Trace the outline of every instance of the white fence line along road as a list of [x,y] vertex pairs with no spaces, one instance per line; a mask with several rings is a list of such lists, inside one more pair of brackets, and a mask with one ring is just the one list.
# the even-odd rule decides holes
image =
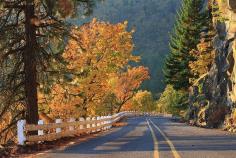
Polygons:
[[207,129],[190,126],[183,123],[173,122],[169,116],[152,116],[148,116],[131,118],[127,119],[127,125],[122,127],[118,127],[100,134],[98,137],[94,137],[66,147],[61,150],[56,149],[49,152],[42,153],[38,155],[34,155],[34,158],[236,158],[236,134],[231,134],[227,132],[216,129]]
[[[76,135],[84,133],[92,133],[104,130],[107,130],[111,128],[114,123],[125,117],[140,115],[136,112],[122,112],[113,115],[97,117],[90,118],[90,117],[86,118],[86,120],[83,118],[79,118],[79,121],[75,121],[75,119],[74,118],[70,118],[67,122],[62,122],[62,119],[57,119],[56,118],[55,123],[44,124],[43,120],[38,120],[38,125],[26,124],[26,120],[19,120],[17,123],[17,133],[18,143],[19,145],[23,145],[27,142],[37,142],[50,141],[62,138]],[[28,133],[32,131],[38,131],[38,135],[29,135]]]

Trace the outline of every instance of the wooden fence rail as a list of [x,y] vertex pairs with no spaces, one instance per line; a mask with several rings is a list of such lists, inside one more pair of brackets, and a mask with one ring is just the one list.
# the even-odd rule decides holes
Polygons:
[[[26,120],[19,120],[17,124],[17,131],[18,143],[19,145],[23,145],[27,142],[37,142],[50,141],[62,138],[62,137],[66,137],[73,136],[84,133],[92,133],[104,130],[107,130],[111,128],[114,123],[125,117],[131,116],[138,115],[138,113],[132,112],[122,112],[117,114],[108,116],[95,117],[91,118],[89,117],[85,119],[83,118],[79,118],[77,122],[74,118],[70,118],[67,122],[62,122],[62,120],[58,119],[53,123],[44,124],[43,120],[39,120],[38,125],[26,124]],[[33,131],[37,131],[38,135],[30,135],[28,134]]]

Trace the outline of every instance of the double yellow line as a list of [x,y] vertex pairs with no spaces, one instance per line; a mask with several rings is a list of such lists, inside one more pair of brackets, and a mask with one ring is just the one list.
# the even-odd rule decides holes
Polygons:
[[157,137],[156,137],[153,129],[150,125],[149,121],[147,120],[146,120],[148,125],[151,132],[152,137],[154,142],[154,158],[159,158],[158,144],[158,142]]
[[181,158],[179,154],[175,148],[173,144],[167,136],[162,132],[160,128],[149,119],[146,119],[148,125],[152,135],[153,141],[154,139],[154,158],[159,158],[159,154],[160,156],[158,149],[158,140],[156,136],[154,131],[149,122],[150,121],[151,123],[159,132],[164,138],[170,147],[173,155],[174,157],[175,158]]

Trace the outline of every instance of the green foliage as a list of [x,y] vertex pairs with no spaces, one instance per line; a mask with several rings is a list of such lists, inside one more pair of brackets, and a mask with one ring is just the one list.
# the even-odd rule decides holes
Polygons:
[[34,124],[38,124],[38,97],[37,90],[42,87],[38,85],[48,81],[48,76],[52,76],[52,73],[55,73],[54,65],[60,63],[60,52],[63,50],[66,43],[65,40],[71,27],[65,20],[66,17],[72,17],[75,8],[84,7],[83,16],[92,11],[92,4],[93,0],[60,0],[56,1],[48,0],[0,0],[0,6],[0,70],[1,68],[0,77],[0,142],[3,137],[5,142],[17,134],[11,135],[7,134],[15,131],[15,126],[18,119],[26,118],[27,123]]
[[158,112],[165,113],[171,113],[175,115],[179,115],[182,110],[186,110],[188,105],[188,93],[187,93],[183,91],[178,91],[173,88],[173,86],[169,85],[167,85],[164,92],[161,94],[160,98],[157,102],[157,108]]
[[211,67],[214,61],[215,57],[215,52],[212,43],[213,37],[214,39],[215,34],[213,30],[210,30],[206,33],[202,33],[205,35],[201,38],[201,42],[197,45],[197,49],[190,52],[194,58],[194,60],[189,63],[189,66],[193,75],[192,79],[191,77],[191,81],[193,84],[197,84],[194,82],[200,78],[205,76],[205,74],[207,74]]
[[142,101],[142,106],[143,104],[142,109],[142,111],[149,112],[151,112],[155,110],[155,103],[153,99],[152,95],[147,95],[149,96],[145,96]]
[[129,21],[129,29],[133,28],[137,31],[134,34],[134,40],[135,46],[134,55],[140,55],[142,59],[139,65],[143,65],[149,68],[150,72],[151,78],[150,80],[144,82],[142,88],[150,91],[156,93],[163,91],[164,87],[163,78],[163,73],[162,71],[164,59],[166,54],[169,50],[167,44],[169,40],[168,34],[173,26],[176,13],[176,10],[180,4],[180,0],[149,0],[145,1],[139,0],[106,0],[102,3],[98,3],[93,11],[93,13],[90,17],[83,20],[77,20],[72,22],[78,24],[89,21],[94,17],[100,20],[104,21],[108,21],[112,23],[118,23],[125,20]]
[[215,53],[213,45],[213,38],[215,37],[216,33],[213,26],[212,17],[214,17],[214,10],[215,10],[214,6],[210,6],[207,18],[207,21],[206,21],[204,30],[201,33],[201,37],[200,42],[197,46],[197,48],[190,51],[190,53],[193,57],[195,59],[189,62],[189,66],[191,70],[192,75],[193,75],[191,79],[190,80],[191,84],[195,84],[194,85],[198,84],[199,80],[200,80],[205,77],[206,73],[207,74],[211,67],[214,61],[215,57]]
[[132,101],[133,107],[137,107],[135,108],[139,111],[146,112],[151,112],[155,110],[155,102],[153,98],[152,93],[148,91],[138,91],[135,97],[134,97]]
[[174,29],[171,35],[170,48],[170,53],[166,59],[164,68],[165,82],[169,84],[173,85],[174,89],[186,89],[190,86],[189,79],[191,77],[191,73],[188,63],[194,59],[190,53],[191,50],[196,48],[196,46],[199,42],[200,37],[200,33],[204,25],[206,18],[206,12],[202,11],[204,4],[204,0],[183,0],[181,9],[179,10]]
[[100,116],[104,116],[109,115],[115,113],[115,111],[117,108],[117,99],[114,93],[110,93],[106,95],[104,100],[103,101],[100,106],[96,106],[95,113],[96,111],[96,115]]

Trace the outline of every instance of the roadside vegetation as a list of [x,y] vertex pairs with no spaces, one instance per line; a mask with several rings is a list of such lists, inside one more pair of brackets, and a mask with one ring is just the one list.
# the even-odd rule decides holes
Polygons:
[[72,25],[68,19],[78,18],[82,16],[87,16],[92,13],[94,7],[99,1],[88,0],[68,1],[61,0],[57,1],[45,0],[41,1],[35,0],[21,0],[7,1],[0,1],[0,66],[1,70],[0,75],[0,144],[11,144],[16,142],[16,122],[21,119],[26,119],[28,124],[37,124],[39,119],[43,119],[46,122],[51,122],[58,118],[62,119],[97,116],[112,114],[127,110],[147,111],[151,111],[155,109],[154,99],[151,92],[139,90],[142,83],[150,78],[148,68],[143,66],[130,66],[140,61],[140,56],[133,55],[134,46],[133,39],[134,30],[128,31],[128,22],[126,21],[115,24],[94,19],[81,25]]
[[[236,23],[228,23],[231,15],[227,15],[232,9],[228,11],[226,1],[216,0],[209,0],[207,4],[204,0],[183,0],[177,13],[174,27],[169,36],[160,29],[146,33],[143,33],[144,24],[148,29],[153,30],[153,19],[148,23],[138,21],[138,17],[142,20],[151,17],[156,8],[152,8],[150,12],[143,7],[144,12],[138,14],[135,22],[141,25],[133,29],[126,20],[117,22],[99,20],[90,16],[98,4],[104,4],[96,0],[1,0],[0,5],[0,119],[0,144],[14,144],[16,140],[16,124],[18,120],[25,119],[28,124],[37,124],[40,118],[48,123],[58,118],[67,119],[72,117],[76,119],[97,116],[111,115],[123,111],[130,111],[164,113],[180,116],[186,121],[194,125],[205,127],[221,127],[225,124],[225,129],[235,132],[236,114],[234,104],[236,100],[234,53],[236,52],[234,35],[236,29],[226,31],[226,23],[232,26]],[[114,1],[117,5],[124,5],[123,10],[128,13],[127,6],[139,6],[138,1]],[[170,20],[175,13],[175,7],[179,4],[161,0],[160,4],[164,6],[169,4]],[[119,9],[109,1],[109,10],[114,11]],[[137,48],[142,51],[149,50],[147,54],[137,52]],[[166,46],[160,47],[168,42],[169,38],[169,53]],[[153,36],[159,36],[164,39],[157,41]],[[159,47],[156,51],[151,45],[155,44]],[[162,26],[169,21],[167,20],[161,22]],[[165,87],[162,93],[155,94],[160,91]],[[164,17],[161,11],[159,17]],[[138,27],[143,27],[140,33]],[[159,53],[153,55],[154,50]],[[163,73],[159,72],[163,66]],[[164,83],[160,82],[164,76]],[[234,3],[229,0],[229,5]],[[236,28],[235,25],[228,28]],[[163,53],[167,54],[165,59]],[[172,22],[165,30],[171,26]]]
[[159,101],[157,102],[158,110],[173,113],[174,115],[178,115],[182,114],[187,111],[188,107],[188,92],[189,88],[192,84],[191,79],[197,77],[196,73],[193,73],[194,69],[197,69],[197,71],[201,71],[202,68],[205,68],[205,66],[199,69],[195,66],[200,64],[197,63],[199,55],[193,51],[198,48],[196,47],[200,41],[200,33],[205,27],[208,16],[208,10],[205,9],[204,0],[183,0],[180,8],[176,17],[176,22],[172,32],[170,36],[170,43],[169,45],[170,49],[170,53],[167,55],[163,71],[165,76],[165,82],[167,85],[164,91],[161,95]]
[[157,103],[158,111],[163,112],[169,112],[175,115],[179,115],[181,116],[192,125],[214,128],[223,128],[232,132],[235,132],[235,85],[235,55],[235,21],[231,18],[235,16],[235,1],[231,0],[224,1],[220,0],[210,0],[206,3],[202,0],[183,0],[181,7],[177,14],[175,26],[170,36],[170,51],[166,58],[164,68],[165,82],[167,85],[164,91],[161,95]]

